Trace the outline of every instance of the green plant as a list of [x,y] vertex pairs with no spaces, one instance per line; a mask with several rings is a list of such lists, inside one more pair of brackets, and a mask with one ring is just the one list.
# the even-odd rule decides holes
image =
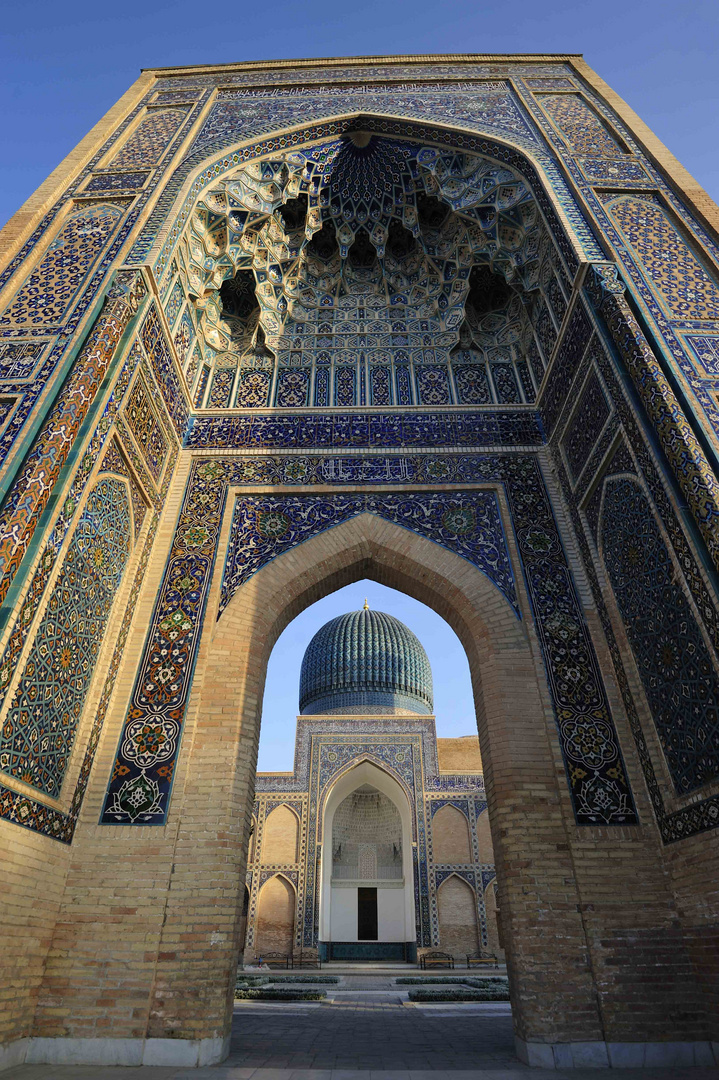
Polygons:
[[499,988],[508,992],[509,982],[507,976],[502,976],[497,978],[485,977],[468,977],[464,983],[468,986],[482,988]]
[[337,976],[321,975],[286,975],[273,977],[269,980],[274,984],[282,983],[283,984],[338,984],[340,980]]
[[402,985],[423,985],[432,984],[445,985],[490,986],[499,984],[505,986],[509,984],[506,976],[488,977],[475,977],[456,975],[458,976],[432,977],[399,977],[395,979],[395,984]]
[[415,1002],[472,1002],[495,1001],[509,1001],[509,994],[507,988],[494,988],[490,987],[471,989],[460,987],[442,989],[435,987],[424,989],[418,988],[409,992],[409,1000]]
[[235,990],[235,1000],[277,1001],[291,1002],[296,1001],[320,1001],[326,997],[326,992],[322,990],[298,990],[275,988],[240,988]]
[[272,980],[265,976],[247,975],[238,974],[236,981],[236,987],[256,987],[266,985]]

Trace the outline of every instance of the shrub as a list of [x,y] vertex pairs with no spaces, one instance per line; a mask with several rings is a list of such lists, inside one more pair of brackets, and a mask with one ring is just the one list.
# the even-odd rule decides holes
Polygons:
[[431,977],[397,977],[394,982],[399,985],[419,985],[436,984],[445,986],[449,985],[486,986],[493,986],[497,985],[508,986],[507,976],[489,977],[474,977],[457,975],[459,976]]
[[269,980],[274,984],[280,983],[285,984],[338,984],[340,980],[337,976],[321,975],[286,975],[273,977]]
[[466,985],[478,988],[502,989],[508,993],[509,986],[509,982],[507,978],[503,976],[502,977],[493,979],[491,978],[466,978]]
[[509,1001],[509,994],[506,988],[494,988],[490,987],[471,989],[446,987],[442,989],[435,987],[426,989],[418,988],[409,992],[409,1000],[415,1002],[473,1002],[496,1001]]
[[326,992],[322,990],[297,990],[277,988],[240,988],[235,990],[235,1000],[277,1001],[290,1002],[299,1001],[320,1001],[326,997]]
[[250,987],[255,987],[267,985],[271,980],[266,976],[244,975],[238,974],[236,981],[236,987],[241,987],[245,988]]

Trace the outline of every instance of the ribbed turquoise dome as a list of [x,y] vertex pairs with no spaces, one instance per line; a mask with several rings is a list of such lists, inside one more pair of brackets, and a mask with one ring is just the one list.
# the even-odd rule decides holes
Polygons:
[[312,639],[303,658],[300,681],[300,712],[307,714],[350,712],[409,712],[427,714],[433,711],[432,678],[428,657],[418,638],[402,622],[388,614],[366,608],[334,618],[323,626]]

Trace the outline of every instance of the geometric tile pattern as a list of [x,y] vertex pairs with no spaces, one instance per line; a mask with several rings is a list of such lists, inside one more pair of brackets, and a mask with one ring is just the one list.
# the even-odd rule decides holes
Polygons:
[[[511,447],[539,446],[545,442],[537,414],[529,411],[511,412],[494,411],[436,413],[422,410],[401,413],[364,411],[324,413],[318,410],[310,413],[272,414],[196,417],[186,434],[184,445],[192,449],[235,449],[244,448],[285,449],[312,449],[323,445],[348,448],[410,448],[506,446]],[[373,457],[368,457],[365,462],[368,473],[373,471]]]
[[605,127],[597,115],[581,95],[569,93],[560,94],[539,94],[538,100],[560,130],[574,153],[583,153],[600,154],[615,157],[623,153],[617,142]]
[[597,377],[594,373],[588,380],[570,425],[563,439],[563,445],[571,473],[574,479],[578,478],[609,416],[609,407]]
[[44,257],[23,286],[17,296],[0,318],[0,326],[59,324],[67,308],[108,239],[119,223],[125,208],[124,204],[99,203],[77,209],[63,226]]
[[585,282],[587,294],[605,319],[615,345],[632,379],[685,498],[691,510],[714,563],[719,566],[719,482],[661,366],[642,332],[624,295],[624,287],[618,279],[616,267],[594,265]]
[[633,653],[676,793],[684,796],[719,776],[719,674],[683,590],[675,580],[675,570],[651,508],[641,488],[628,478],[610,481],[606,486],[602,514],[602,554]]
[[159,513],[154,513],[136,571],[110,663],[93,721],[68,813],[63,812],[0,784],[0,818],[34,831],[66,844],[71,843],[82,806],[104,721],[116,683],[138,597],[144,577],[160,517]]
[[103,192],[132,191],[143,187],[145,182],[150,174],[146,171],[140,172],[129,172],[114,174],[100,174],[94,176],[83,190],[83,194],[87,192]]
[[179,281],[176,282],[165,305],[165,313],[170,328],[173,328],[185,298],[183,290]]
[[102,461],[102,472],[110,472],[125,476],[129,482],[133,515],[134,537],[136,542],[141,530],[148,508],[137,482],[132,472],[120,451],[118,442],[113,439]]
[[108,477],[98,481],[79,520],[61,570],[50,597],[4,723],[0,740],[0,770],[54,797],[58,797],[115,594],[120,583],[132,543],[130,510],[125,485]]
[[169,445],[154,410],[146,384],[142,376],[138,374],[129,396],[123,415],[156,484],[159,480],[169,452]]
[[709,375],[719,376],[719,335],[688,335],[686,339],[701,365],[704,372]]
[[12,397],[7,398],[3,397],[0,400],[0,429],[2,427],[11,415],[18,401],[18,398]]
[[[504,485],[512,516],[530,600],[544,657],[577,824],[624,824],[637,820],[599,668],[536,459],[532,456],[468,457],[407,457],[391,459],[395,473],[384,478],[390,482],[413,483],[413,477],[432,475],[436,484],[483,482]],[[183,723],[216,552],[227,484],[275,483],[290,475],[297,484],[307,483],[307,460],[262,458],[208,459],[193,463],[121,741],[101,820],[108,824],[164,824],[168,808],[172,774]],[[300,499],[286,495],[288,514],[284,514],[280,495],[267,502],[264,532],[257,530],[255,538],[270,558],[273,541],[277,553],[286,548]],[[363,484],[377,479],[366,473],[364,457],[337,459],[327,472],[331,482]],[[456,514],[460,497],[448,489],[441,493],[447,518],[443,524],[448,533],[451,516],[455,540],[470,523],[465,513]],[[321,508],[313,528],[323,528]],[[416,527],[403,509],[405,527]],[[432,505],[440,511],[440,493],[435,494]],[[483,553],[464,552],[473,561]],[[409,508],[412,498],[403,495]]]
[[73,447],[74,440],[99,390],[122,334],[145,293],[144,281],[133,271],[117,274],[104,308],[89,334],[71,370],[63,389],[14,481],[14,486],[7,497],[0,516],[0,598],[4,599],[31,540],[35,526],[50,498],[53,487]]
[[482,570],[498,587],[519,615],[514,582],[495,492],[474,492],[448,496],[443,493],[389,495],[349,495],[281,497],[245,497],[238,499],[234,512],[230,544],[224,570],[218,616],[222,613],[237,589],[269,561],[306,539],[363,513],[372,513],[426,537],[467,559]]
[[30,378],[40,359],[47,348],[47,343],[24,342],[5,342],[0,344],[0,381],[5,381]]
[[[72,524],[74,515],[97,461],[102,455],[113,420],[117,421],[117,412],[140,356],[139,349],[132,348],[116,379],[116,383],[93,435],[86,447],[85,452],[80,460],[72,484],[65,490],[63,503],[40,555],[37,566],[20,609],[16,613],[16,621],[0,663],[0,708],[2,708],[28,634],[32,626],[61,550],[64,541]],[[156,505],[158,509],[162,505],[159,499]]]
[[131,168],[137,166],[148,166],[156,164],[164,152],[168,144],[179,128],[187,113],[187,109],[169,109],[167,110],[151,110],[131,136],[113,157],[111,163],[114,168]]
[[140,338],[150,361],[153,373],[162,392],[163,398],[178,436],[182,438],[188,428],[189,412],[185,395],[179,381],[173,356],[164,333],[161,320],[156,307],[152,304],[141,326]]
[[592,328],[582,303],[578,301],[575,305],[570,317],[545,384],[539,403],[543,423],[548,435],[552,434],[561,411],[566,404],[567,390],[571,385],[591,337]]
[[719,289],[680,234],[676,226],[656,197],[622,195],[613,198],[608,205],[613,218],[633,250],[638,261],[672,318],[719,320]]
[[[664,477],[660,473],[633,404],[622,385],[605,346],[601,345],[593,350],[593,357],[616,408],[627,440],[621,442],[606,468],[605,477],[616,472],[635,474],[634,457],[644,478],[648,493],[666,530],[683,576],[714,650],[719,653],[719,613],[704,578],[697,551],[690,542],[666,490]],[[696,799],[674,810],[666,806],[662,787],[658,781],[626,672],[624,662],[595,569],[594,550],[590,548],[569,482],[559,461],[558,475],[570,510],[584,565],[611,654],[615,674],[629,722],[657,823],[665,844],[682,839],[719,826],[719,795]],[[592,536],[596,537],[602,492],[600,484],[584,508]],[[586,491],[593,480],[600,479],[604,455],[596,452],[586,468],[584,486]],[[627,443],[631,444],[633,454],[629,454]],[[611,423],[604,432],[611,432]]]
[[639,184],[646,186],[652,182],[643,166],[635,160],[624,160],[588,157],[579,158],[579,163],[588,181],[593,184],[606,183]]

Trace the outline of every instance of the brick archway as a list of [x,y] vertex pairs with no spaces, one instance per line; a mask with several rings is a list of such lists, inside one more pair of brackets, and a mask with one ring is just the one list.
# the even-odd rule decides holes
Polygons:
[[[529,621],[520,622],[508,602],[482,572],[449,550],[376,516],[366,513],[314,537],[267,564],[237,590],[218,622],[206,631],[200,649],[195,683],[169,820],[176,820],[182,848],[189,852],[186,873],[175,863],[175,887],[184,889],[165,925],[162,936],[174,940],[187,922],[208,924],[194,944],[172,956],[161,941],[158,953],[169,958],[157,964],[150,1025],[170,1022],[166,1003],[172,995],[175,1030],[183,1029],[197,1013],[197,998],[185,975],[195,950],[202,954],[218,919],[201,915],[203,901],[195,894],[197,861],[211,860],[227,895],[244,870],[265,672],[272,646],[286,625],[310,603],[363,576],[407,593],[436,610],[455,629],[467,652],[473,683],[488,795],[497,833],[495,843],[499,876],[509,883],[503,902],[518,1038],[529,1042],[602,1040],[594,987],[584,962],[587,946],[577,908],[578,898],[567,853],[566,812],[571,814],[546,686]],[[209,1010],[207,974],[201,978],[208,1029],[205,1038],[220,1034],[229,1017],[224,989],[233,973],[238,943],[231,935],[215,954],[214,1006]],[[239,916],[241,896],[225,901],[223,917],[234,926]],[[223,846],[220,868],[216,830],[234,835]],[[542,862],[517,858],[520,845],[523,853],[534,848]],[[220,582],[215,580],[209,601],[210,610],[217,599]],[[182,998],[171,993],[179,978],[185,984]],[[540,882],[529,903],[524,892],[532,882]],[[201,794],[211,777],[213,794]],[[576,899],[565,908],[568,890]]]

